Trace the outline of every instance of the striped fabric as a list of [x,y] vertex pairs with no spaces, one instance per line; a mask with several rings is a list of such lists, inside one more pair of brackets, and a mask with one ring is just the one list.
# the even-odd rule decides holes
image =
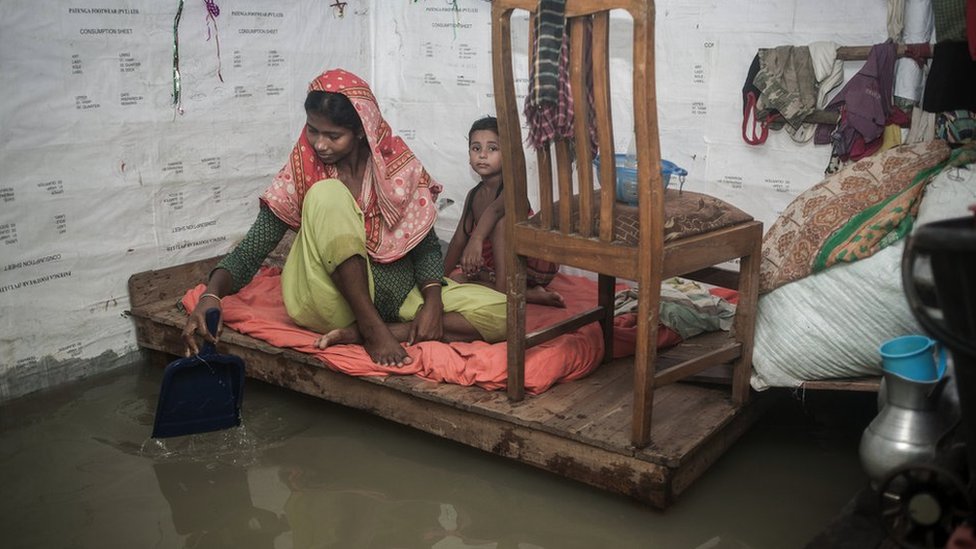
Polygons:
[[536,21],[536,48],[535,63],[533,68],[534,76],[532,94],[534,103],[539,106],[556,105],[560,98],[559,82],[561,74],[565,74],[566,32],[565,0],[540,0],[538,15]]
[[[528,126],[528,141],[536,149],[546,148],[555,139],[572,139],[574,134],[574,103],[570,87],[569,62],[569,33],[567,29],[565,13],[565,0],[540,0],[536,24],[535,52],[534,61],[529,68],[529,87],[524,110]],[[596,151],[596,133],[595,122],[592,116],[588,122],[593,150]],[[594,101],[589,73],[586,79],[588,83],[587,96],[591,114]],[[587,25],[586,45],[590,42],[591,27]]]

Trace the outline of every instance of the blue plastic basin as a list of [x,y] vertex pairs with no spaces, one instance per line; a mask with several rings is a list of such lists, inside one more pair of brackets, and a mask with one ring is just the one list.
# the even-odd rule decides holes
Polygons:
[[[616,197],[618,201],[633,205],[637,205],[637,168],[627,167],[627,154],[616,154]],[[666,190],[669,186],[672,175],[684,178],[688,171],[665,159],[661,159],[661,168],[662,180]],[[600,160],[598,156],[593,162],[599,176]]]

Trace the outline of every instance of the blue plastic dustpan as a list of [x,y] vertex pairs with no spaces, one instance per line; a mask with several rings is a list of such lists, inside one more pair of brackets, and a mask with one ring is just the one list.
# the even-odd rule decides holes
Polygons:
[[[206,342],[198,355],[180,359],[168,364],[164,371],[156,412],[152,438],[164,438],[220,430],[240,425],[245,366],[241,358],[233,355],[218,354],[213,344]],[[216,307],[206,311],[206,323],[210,334],[216,334],[221,312]]]

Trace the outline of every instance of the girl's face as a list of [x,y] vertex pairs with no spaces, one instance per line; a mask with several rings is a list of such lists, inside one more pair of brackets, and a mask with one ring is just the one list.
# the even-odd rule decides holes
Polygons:
[[335,164],[344,158],[360,145],[361,137],[352,130],[348,128],[334,124],[329,118],[321,114],[311,112],[307,112],[306,137],[321,161],[327,164]]
[[473,170],[483,178],[499,174],[502,168],[502,154],[500,150],[498,134],[492,130],[477,130],[469,137],[469,163]]

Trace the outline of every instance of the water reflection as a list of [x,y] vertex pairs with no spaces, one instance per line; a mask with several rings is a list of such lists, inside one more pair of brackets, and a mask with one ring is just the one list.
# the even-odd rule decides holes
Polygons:
[[160,491],[169,505],[173,525],[177,533],[184,537],[183,548],[208,547],[219,548],[263,549],[275,547],[274,540],[277,536],[288,529],[288,522],[274,511],[257,507],[253,504],[246,470],[238,466],[217,462],[208,463],[192,462],[161,462],[152,464]]
[[856,451],[861,431],[877,412],[873,395],[863,395],[865,414],[845,400],[831,399],[818,408],[817,421],[803,413],[811,405],[788,400],[756,426],[667,512],[657,513],[640,504],[349,409],[258,383],[248,384],[242,428],[164,440],[148,439],[162,370],[141,367],[0,406],[0,524],[4,549],[46,547],[276,548],[587,549],[598,547],[654,549],[774,549],[803,546],[864,483]]
[[[583,547],[628,547],[633,539],[624,540],[600,510],[582,508],[570,501],[554,503],[551,491],[532,492],[537,484],[525,481],[546,474],[528,467],[509,476],[485,475],[482,469],[471,469],[471,454],[464,448],[431,456],[420,445],[397,445],[398,436],[381,427],[371,437],[347,438],[341,434],[316,433],[314,438],[296,438],[288,445],[268,451],[266,461],[280,464],[279,479],[290,491],[283,508],[291,528],[295,549],[327,547],[397,548],[426,549],[473,548],[515,549]],[[568,523],[578,525],[570,530],[563,528]],[[581,488],[571,484],[571,492],[575,492]]]

